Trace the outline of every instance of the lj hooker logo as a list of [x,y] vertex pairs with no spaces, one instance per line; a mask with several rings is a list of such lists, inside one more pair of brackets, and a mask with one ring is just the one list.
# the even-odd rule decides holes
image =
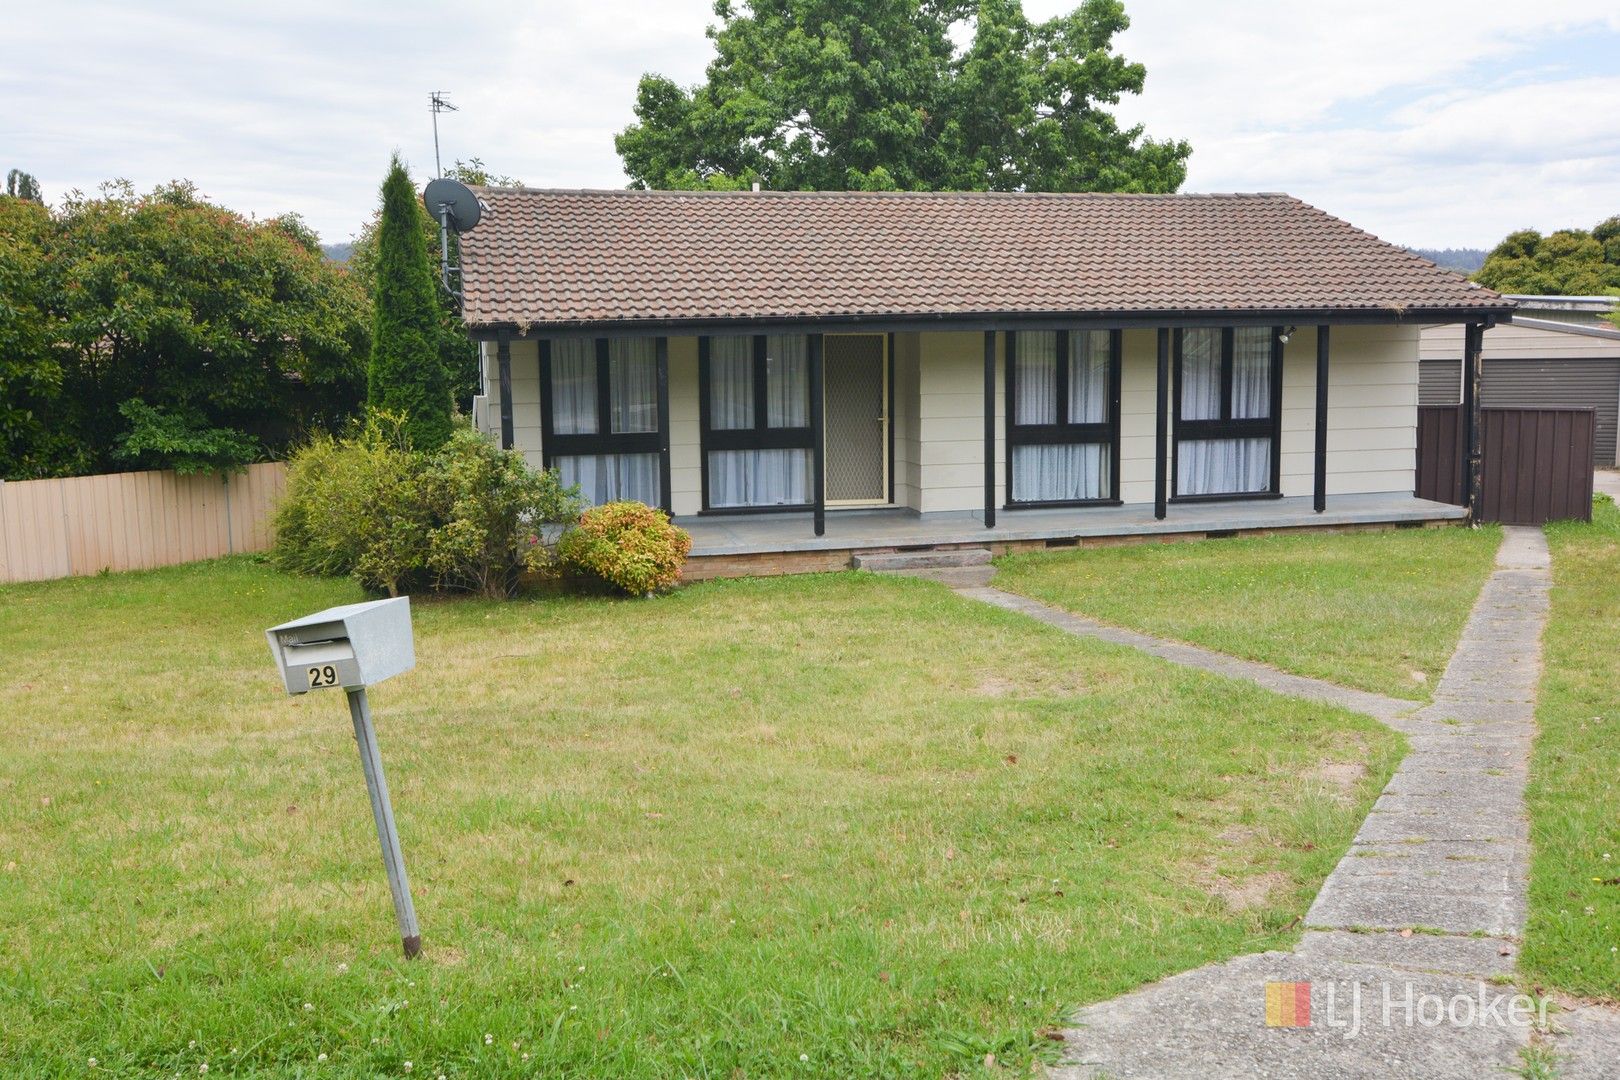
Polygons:
[[1307,982],[1266,982],[1266,1023],[1268,1027],[1309,1027],[1311,1023],[1311,984]]

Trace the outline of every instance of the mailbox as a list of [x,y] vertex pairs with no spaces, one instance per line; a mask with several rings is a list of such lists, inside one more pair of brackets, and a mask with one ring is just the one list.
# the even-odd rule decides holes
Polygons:
[[411,669],[415,664],[408,597],[402,597],[335,607],[270,628],[266,633],[272,654],[282,674],[288,694],[296,695],[323,688],[361,689]]

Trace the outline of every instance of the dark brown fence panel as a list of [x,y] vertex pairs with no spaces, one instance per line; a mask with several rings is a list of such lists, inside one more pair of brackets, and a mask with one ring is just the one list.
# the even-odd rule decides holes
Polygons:
[[[1560,519],[1590,520],[1593,476],[1591,464],[1595,431],[1594,409],[1483,409],[1481,430],[1482,486],[1480,513],[1481,521],[1533,525]],[[1420,461],[1422,422],[1420,414]]]
[[1461,444],[1462,420],[1460,405],[1421,406],[1418,411],[1416,478],[1416,497],[1451,504],[1461,504],[1462,464],[1463,454]]

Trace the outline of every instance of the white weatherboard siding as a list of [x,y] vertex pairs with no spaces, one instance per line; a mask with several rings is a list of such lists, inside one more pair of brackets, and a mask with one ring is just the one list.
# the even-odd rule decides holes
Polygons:
[[[924,512],[983,509],[983,333],[963,331],[895,334],[894,464],[895,504]],[[1414,488],[1420,333],[1415,326],[1338,326],[1331,331],[1328,458],[1328,494],[1411,492]],[[1130,329],[1123,334],[1121,405],[1121,497],[1125,503],[1150,503],[1154,497],[1156,331]],[[1281,494],[1306,497],[1313,492],[1316,328],[1300,326],[1285,348],[1281,445]],[[696,514],[701,508],[701,467],[696,337],[669,338],[671,493],[676,515]],[[511,344],[514,440],[531,465],[542,464],[537,344],[520,341]],[[1003,506],[1005,478],[1004,335],[997,335],[995,504]],[[483,428],[497,437],[500,429],[500,403],[494,344],[483,345],[486,403]]]
[[[1330,332],[1327,494],[1414,492],[1415,484],[1419,330],[1412,325],[1334,326]],[[1299,327],[1284,350],[1281,481],[1282,495],[1310,495],[1314,489],[1315,327]]]
[[[921,504],[918,508],[924,512],[974,510],[984,507],[984,336],[982,332],[923,332],[918,335],[921,353],[918,408]],[[997,335],[996,384],[996,504],[1002,504],[1004,480],[1004,335]]]

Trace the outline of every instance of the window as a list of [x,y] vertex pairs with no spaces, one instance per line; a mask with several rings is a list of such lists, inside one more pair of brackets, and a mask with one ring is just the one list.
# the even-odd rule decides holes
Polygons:
[[809,338],[803,334],[707,337],[699,341],[700,408],[702,421],[704,509],[804,508],[813,504],[813,432],[810,426],[809,374]]
[[1282,353],[1278,327],[1180,329],[1176,335],[1175,441],[1175,497],[1204,498],[1277,494],[1279,477],[1278,448]]
[[1102,503],[1117,502],[1120,331],[1058,331],[1010,333],[1007,372],[1008,505],[1014,506]]
[[557,469],[564,485],[578,484],[584,498],[592,505],[631,499],[664,508],[667,482],[664,476],[665,405],[659,386],[660,358],[666,345],[663,338],[573,338],[541,343],[543,451],[546,465]]

